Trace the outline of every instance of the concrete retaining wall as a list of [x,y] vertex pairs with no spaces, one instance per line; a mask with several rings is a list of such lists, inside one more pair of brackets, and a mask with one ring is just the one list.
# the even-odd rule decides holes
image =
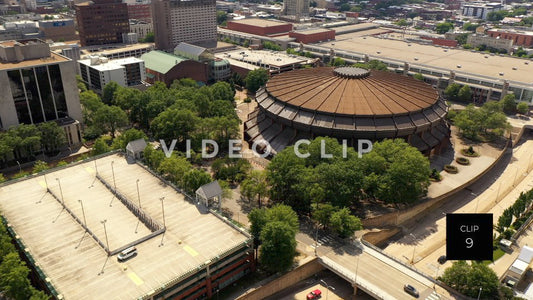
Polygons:
[[283,290],[325,269],[319,262],[319,260],[315,257],[310,261],[298,267],[292,271],[272,281],[267,284],[249,292],[236,299],[238,300],[248,300],[263,299]]
[[384,229],[377,231],[368,232],[364,234],[362,238],[366,241],[376,246],[380,246],[380,244],[386,241],[390,238],[402,230],[401,229],[400,227],[393,227],[395,228],[390,228]]

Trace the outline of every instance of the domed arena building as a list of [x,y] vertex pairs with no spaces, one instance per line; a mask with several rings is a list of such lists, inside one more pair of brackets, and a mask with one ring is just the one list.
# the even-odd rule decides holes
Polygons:
[[300,139],[310,139],[320,136],[336,137],[339,141],[347,140],[349,146],[357,146],[357,139],[365,139],[376,141],[388,138],[402,138],[426,155],[437,154],[449,144],[450,129],[445,119],[447,112],[447,106],[435,88],[423,82],[410,77],[390,72],[363,69],[351,67],[321,67],[290,71],[272,77],[256,94],[257,108],[250,114],[244,125],[245,133],[245,140],[251,144],[263,140],[268,141],[274,154],[293,144]]

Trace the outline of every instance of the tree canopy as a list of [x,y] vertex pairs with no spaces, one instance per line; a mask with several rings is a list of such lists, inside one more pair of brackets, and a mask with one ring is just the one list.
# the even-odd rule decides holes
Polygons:
[[494,101],[490,101],[485,103],[482,107],[477,108],[472,104],[468,105],[465,109],[459,112],[452,118],[454,125],[458,127],[462,135],[467,138],[475,140],[489,139],[490,140],[503,135],[505,131],[509,129],[510,126],[505,115],[502,111],[502,103]]
[[[417,149],[410,146],[402,139],[386,140],[374,144],[372,151],[359,158],[354,149],[350,147],[346,147],[346,157],[343,157],[343,149],[336,139],[319,137],[311,141],[309,145],[302,144],[297,150],[302,154],[308,154],[306,158],[299,157],[295,152],[295,146],[288,147],[275,156],[267,168],[267,180],[270,187],[270,199],[276,203],[283,203],[290,206],[299,213],[310,213],[312,203],[329,203],[338,208],[356,206],[360,199],[378,199],[388,203],[413,203],[426,193],[429,182],[429,161]],[[321,151],[323,142],[326,154],[332,154],[333,158],[321,158]]]
[[256,91],[268,81],[269,75],[267,70],[263,68],[260,68],[253,70],[248,73],[245,80],[246,84],[246,89],[247,89],[249,93],[255,94]]
[[470,297],[478,297],[481,287],[481,299],[498,299],[499,282],[498,277],[494,271],[484,264],[473,262],[469,264],[465,261],[456,261],[451,267],[447,268],[441,278],[442,281],[451,287],[463,294]]

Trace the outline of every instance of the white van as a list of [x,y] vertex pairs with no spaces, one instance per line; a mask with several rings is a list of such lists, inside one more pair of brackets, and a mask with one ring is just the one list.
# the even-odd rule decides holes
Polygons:
[[120,262],[124,261],[136,255],[137,255],[137,249],[134,247],[130,247],[120,252],[117,257],[117,260]]

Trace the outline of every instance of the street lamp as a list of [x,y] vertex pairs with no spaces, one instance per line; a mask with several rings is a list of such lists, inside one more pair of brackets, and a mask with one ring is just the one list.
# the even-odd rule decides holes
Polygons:
[[481,295],[482,290],[482,286],[481,288],[480,286],[478,295],[477,300],[479,300]]
[[81,199],[78,200],[81,205],[82,211],[84,222],[85,227],[87,228],[86,218],[85,216],[83,203]]
[[327,284],[324,280],[320,280],[320,282],[324,284],[326,287],[326,300],[328,299],[329,289],[331,288],[334,292],[335,290],[335,288],[334,287]]
[[61,199],[61,200],[63,204],[64,207],[65,203],[64,205],[64,199],[61,185],[60,180],[59,178],[55,178],[58,183],[60,189]]
[[113,164],[114,166],[114,161],[111,162],[112,173],[114,185],[115,192],[116,194],[116,184],[114,170]]
[[159,246],[160,247],[164,245],[163,242],[164,236],[166,229],[165,217],[164,206],[164,201],[165,197],[164,196],[158,199],[161,201],[162,208],[163,220],[163,224],[165,231],[163,231],[161,242]]
[[413,253],[411,261],[411,264],[414,264],[415,253],[416,249],[416,242],[417,244],[416,236],[412,233],[410,233],[410,236],[412,236],[414,240],[414,244]]
[[140,193],[139,192],[139,181],[141,180],[137,179],[136,182],[137,191],[138,197],[139,209],[141,209]]
[[107,221],[107,219],[105,219],[101,221],[102,225],[103,223],[105,236],[106,240],[107,250],[106,252],[108,253],[109,256],[110,251],[109,249],[108,238],[107,234],[106,225],[105,225]]
[[20,163],[18,162],[20,161],[16,161],[16,163],[17,163],[19,168],[19,172],[22,172]]

